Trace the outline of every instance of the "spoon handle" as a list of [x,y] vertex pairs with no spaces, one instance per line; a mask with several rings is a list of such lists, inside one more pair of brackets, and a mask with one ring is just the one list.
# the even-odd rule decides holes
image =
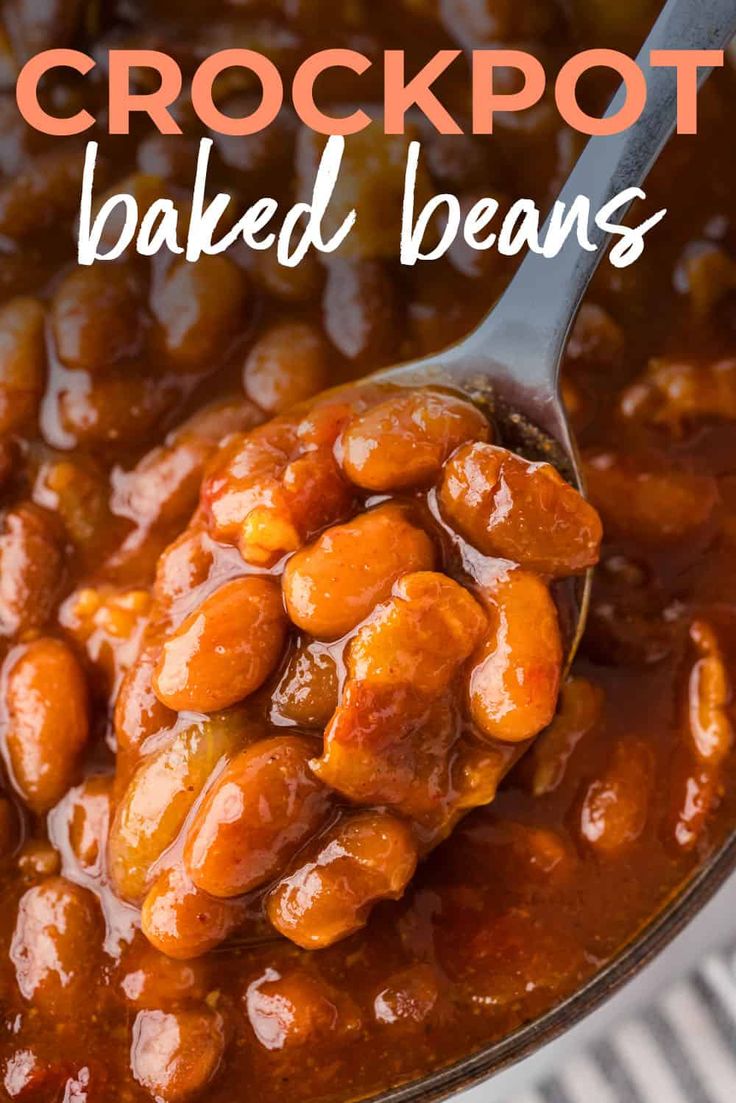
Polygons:
[[[676,69],[652,67],[649,61],[652,50],[673,49],[720,50],[736,34],[736,0],[668,0],[637,58],[647,82],[647,104],[639,120],[621,134],[590,139],[559,196],[567,208],[580,195],[590,198],[593,213],[623,190],[642,184],[676,124]],[[584,294],[608,244],[606,232],[593,225],[588,238],[598,248],[586,252],[572,235],[555,259],[528,252],[499,303],[463,344],[465,354],[477,352],[514,365],[514,376],[526,386],[556,397],[561,354],[571,325]],[[624,103],[624,88],[619,89],[606,114],[615,114]],[[699,84],[709,77],[711,69],[699,70]],[[613,220],[622,218],[626,208],[620,208]]]

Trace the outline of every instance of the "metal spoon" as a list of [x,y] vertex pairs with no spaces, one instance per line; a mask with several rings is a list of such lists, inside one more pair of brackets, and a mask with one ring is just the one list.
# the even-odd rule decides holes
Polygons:
[[[608,236],[594,225],[589,236],[597,251],[584,251],[573,237],[553,260],[529,251],[501,299],[471,334],[443,352],[376,373],[372,378],[405,386],[440,385],[491,403],[507,443],[532,458],[548,458],[579,490],[585,490],[576,445],[559,391],[560,367],[566,339],[586,289],[605,252]],[[590,198],[593,213],[624,189],[641,185],[676,126],[676,70],[649,66],[650,51],[666,49],[722,49],[736,33],[736,0],[668,0],[636,60],[648,81],[647,106],[638,122],[618,136],[591,138],[558,197],[567,207],[580,195]],[[591,572],[579,581],[565,618],[569,666],[585,626],[591,580]],[[613,99],[607,114],[615,114],[625,101],[623,88]],[[711,69],[698,72],[701,85],[710,74]]]

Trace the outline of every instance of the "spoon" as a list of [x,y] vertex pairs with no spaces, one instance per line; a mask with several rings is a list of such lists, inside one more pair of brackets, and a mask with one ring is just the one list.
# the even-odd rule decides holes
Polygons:
[[[584,251],[573,236],[553,259],[529,251],[500,300],[475,330],[458,343],[437,354],[377,372],[371,378],[404,386],[441,386],[460,391],[492,408],[505,442],[531,459],[551,461],[571,483],[584,493],[584,481],[574,438],[560,394],[559,383],[562,356],[571,325],[590,281],[610,243],[607,233],[594,226],[588,234],[597,251]],[[638,121],[619,135],[591,138],[558,197],[568,209],[578,195],[589,197],[594,212],[626,188],[641,185],[676,126],[677,75],[674,68],[651,68],[650,51],[666,49],[722,49],[736,33],[736,0],[668,0],[636,60],[647,80],[647,105]],[[564,609],[568,670],[583,632],[589,603],[592,570],[575,582]],[[606,115],[616,114],[625,100],[624,88],[615,95]],[[698,75],[700,86],[713,70],[700,69]],[[616,217],[622,217],[626,208],[620,208]]]

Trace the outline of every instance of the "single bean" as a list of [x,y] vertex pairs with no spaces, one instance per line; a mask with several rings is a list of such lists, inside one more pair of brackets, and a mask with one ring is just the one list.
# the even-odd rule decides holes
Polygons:
[[428,485],[439,475],[442,466],[456,448],[468,441],[487,441],[490,437],[490,427],[484,415],[468,401],[444,393],[425,390],[411,390],[396,395],[349,422],[343,431],[337,446],[338,458],[348,478],[358,486],[375,491],[384,491]]
[[207,1007],[166,1012],[158,1010],[145,1010],[138,1013],[133,1025],[130,1063],[133,1078],[156,1099],[169,1103],[180,1103],[201,1092],[214,1077],[221,1063],[225,1050],[225,1029],[221,1015]]
[[234,757],[205,796],[189,829],[184,853],[187,870],[196,887],[213,896],[230,897],[244,894],[272,880],[324,823],[330,811],[329,791],[310,771],[309,762],[319,750],[317,742],[303,737],[285,735],[257,742]]
[[243,740],[242,719],[236,714],[224,714],[182,728],[175,733],[168,744],[144,760],[130,782],[117,808],[110,833],[109,862],[111,879],[119,896],[138,903],[145,893],[153,864],[176,839],[190,810],[214,768],[223,757],[234,752]]
[[500,576],[486,592],[492,628],[473,658],[468,684],[471,716],[482,736],[514,743],[532,738],[550,723],[555,713],[563,661],[561,637],[556,607],[545,583],[535,574],[515,568]]
[[245,391],[249,398],[269,414],[277,414],[315,395],[327,385],[330,356],[327,344],[319,330],[307,322],[280,322],[265,332],[256,342],[249,353],[245,364],[243,379]]
[[65,1016],[73,1014],[81,1005],[90,1006],[90,978],[100,966],[100,956],[103,934],[102,918],[96,900],[90,892],[60,877],[53,877],[27,891],[20,900],[15,928],[10,947],[10,957],[15,967],[16,979],[21,995],[44,1013]]
[[547,463],[531,463],[505,449],[486,444],[467,444],[458,450],[444,470],[438,494],[442,513],[452,527],[485,555],[508,559],[538,573],[563,576],[579,573],[594,565],[599,558],[602,526],[596,510]]
[[69,646],[57,639],[42,637],[12,650],[7,659],[3,673],[3,692],[6,721],[4,741],[15,784],[24,800],[33,811],[39,814],[46,812],[62,797],[73,781],[80,755],[87,742],[89,734],[89,704],[85,675]]
[[248,1020],[260,1045],[270,1051],[292,1050],[308,1045],[337,1043],[346,1041],[360,1029],[361,1019],[358,1008],[349,995],[332,987],[317,973],[308,968],[295,966],[281,972],[270,968],[248,986],[243,1000]]
[[158,877],[151,887],[142,905],[141,920],[143,933],[154,948],[174,960],[190,960],[205,955],[226,939],[245,920],[245,910],[240,902],[212,898],[195,887],[182,867],[175,866]]
[[436,558],[433,544],[424,531],[414,525],[406,511],[390,503],[360,515],[352,521],[326,530],[315,543],[296,553],[288,562],[283,577],[284,598],[290,618],[300,629],[317,638],[330,639],[344,635],[362,621],[378,603],[390,598],[393,583],[403,574],[432,569]]
[[437,694],[444,690],[479,642],[487,625],[486,618],[481,607],[468,591],[445,575],[429,571],[406,574],[395,583],[391,600],[379,607],[354,638],[348,652],[348,666],[351,677],[358,681],[387,685],[410,684],[420,693]]
[[31,298],[14,298],[0,308],[0,434],[10,433],[22,428],[35,418],[43,392],[46,363],[44,336],[44,310],[40,302]]
[[283,650],[287,626],[279,586],[271,580],[252,576],[228,581],[203,601],[165,641],[153,678],[153,687],[160,701],[170,709],[208,712],[234,704],[253,693],[275,669]]
[[417,847],[406,824],[388,813],[363,812],[344,819],[320,840],[315,856],[302,864],[279,884],[268,899],[267,909],[269,918],[279,933],[306,949],[316,949],[328,946],[354,932],[364,925],[372,906],[380,899],[399,899],[413,875],[417,859]]

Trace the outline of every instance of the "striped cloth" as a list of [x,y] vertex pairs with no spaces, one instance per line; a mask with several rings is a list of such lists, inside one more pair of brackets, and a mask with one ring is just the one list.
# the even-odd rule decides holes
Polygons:
[[533,1088],[515,1096],[507,1103],[736,1103],[736,950],[708,956],[695,973],[666,990],[656,1002],[611,1030],[609,1034],[563,1064],[560,1070]]

